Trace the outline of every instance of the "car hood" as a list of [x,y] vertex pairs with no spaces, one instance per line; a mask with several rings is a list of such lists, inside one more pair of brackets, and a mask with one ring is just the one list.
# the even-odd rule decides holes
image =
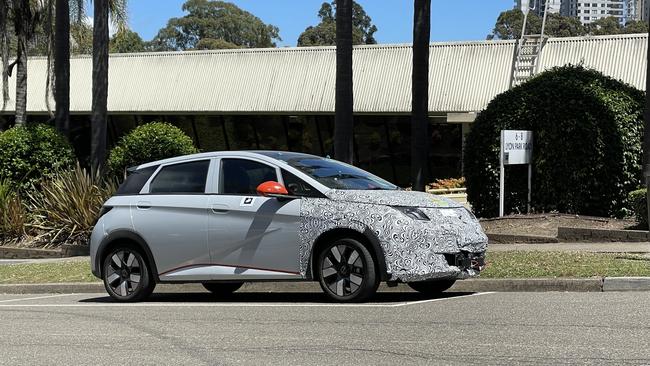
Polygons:
[[327,193],[328,198],[338,201],[394,206],[412,207],[433,208],[458,208],[463,207],[461,204],[444,197],[433,195],[428,193],[412,191],[390,190],[332,190]]

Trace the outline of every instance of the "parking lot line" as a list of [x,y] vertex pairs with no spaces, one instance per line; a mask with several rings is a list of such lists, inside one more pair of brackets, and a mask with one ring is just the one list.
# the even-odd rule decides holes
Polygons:
[[0,303],[5,303],[21,301],[35,300],[52,298],[77,295],[75,294],[58,294],[54,295],[51,295],[35,297],[21,298],[17,298],[5,300],[0,300]]
[[348,307],[389,308],[423,304],[427,303],[466,298],[481,295],[491,294],[494,292],[485,292],[466,295],[416,301],[409,301],[389,304],[385,303],[373,304],[325,304],[303,303],[244,303],[240,302],[226,303],[194,303],[172,302],[167,303],[163,302],[121,303],[78,303],[78,302],[67,304],[63,303],[47,304],[17,304],[8,302],[45,299],[64,296],[70,296],[74,294],[66,294],[27,298],[15,299],[0,301],[0,308],[69,308],[116,307],[157,308],[170,307],[168,308],[181,307],[195,307],[199,308],[210,307],[276,307],[280,308],[289,307]]

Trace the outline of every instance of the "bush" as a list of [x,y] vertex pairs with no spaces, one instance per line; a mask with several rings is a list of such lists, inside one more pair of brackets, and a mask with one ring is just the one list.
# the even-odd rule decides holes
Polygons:
[[98,175],[92,175],[78,165],[75,169],[58,172],[51,180],[43,182],[40,190],[29,193],[30,209],[33,214],[32,223],[42,230],[49,231],[53,238],[67,239],[60,234],[64,234],[68,237],[78,234],[89,235],[96,221],[103,204],[116,190],[116,182],[107,180]]
[[42,180],[51,177],[55,171],[72,167],[75,161],[73,150],[68,141],[53,128],[42,124],[24,126],[18,126],[0,133],[0,178],[5,178],[18,185],[23,190],[33,185],[37,185]]
[[633,213],[640,227],[644,228],[648,228],[647,202],[647,189],[640,189],[634,191],[629,194],[628,199]]
[[108,167],[112,174],[122,177],[127,168],[149,162],[172,157],[196,153],[198,152],[191,138],[182,132],[179,128],[167,123],[157,122],[153,122],[138,127],[122,138],[117,145],[110,153],[108,161]]
[[[498,215],[500,131],[506,129],[534,130],[534,144],[532,194],[532,208],[540,212],[554,211],[599,216],[612,216],[620,213],[626,203],[627,193],[639,186],[642,180],[641,163],[641,141],[643,134],[642,114],[644,107],[644,93],[632,87],[594,71],[577,66],[565,66],[545,72],[527,82],[496,97],[477,118],[466,140],[464,170],[467,181],[468,199],[478,216],[489,217]],[[506,212],[524,212],[526,208],[527,188],[527,167],[513,165],[506,170]]]

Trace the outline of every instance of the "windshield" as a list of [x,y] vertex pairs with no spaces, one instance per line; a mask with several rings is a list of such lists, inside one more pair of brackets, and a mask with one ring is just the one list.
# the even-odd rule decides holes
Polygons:
[[286,160],[289,165],[308,175],[320,183],[332,189],[351,190],[396,190],[400,188],[384,180],[365,171],[350,165],[330,159],[314,157],[301,157]]

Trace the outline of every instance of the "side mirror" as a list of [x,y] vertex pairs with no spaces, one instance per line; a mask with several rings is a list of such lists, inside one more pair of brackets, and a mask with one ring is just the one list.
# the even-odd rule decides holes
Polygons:
[[260,184],[256,189],[258,194],[264,196],[288,196],[289,194],[286,188],[281,184],[277,182],[273,181],[268,181]]

